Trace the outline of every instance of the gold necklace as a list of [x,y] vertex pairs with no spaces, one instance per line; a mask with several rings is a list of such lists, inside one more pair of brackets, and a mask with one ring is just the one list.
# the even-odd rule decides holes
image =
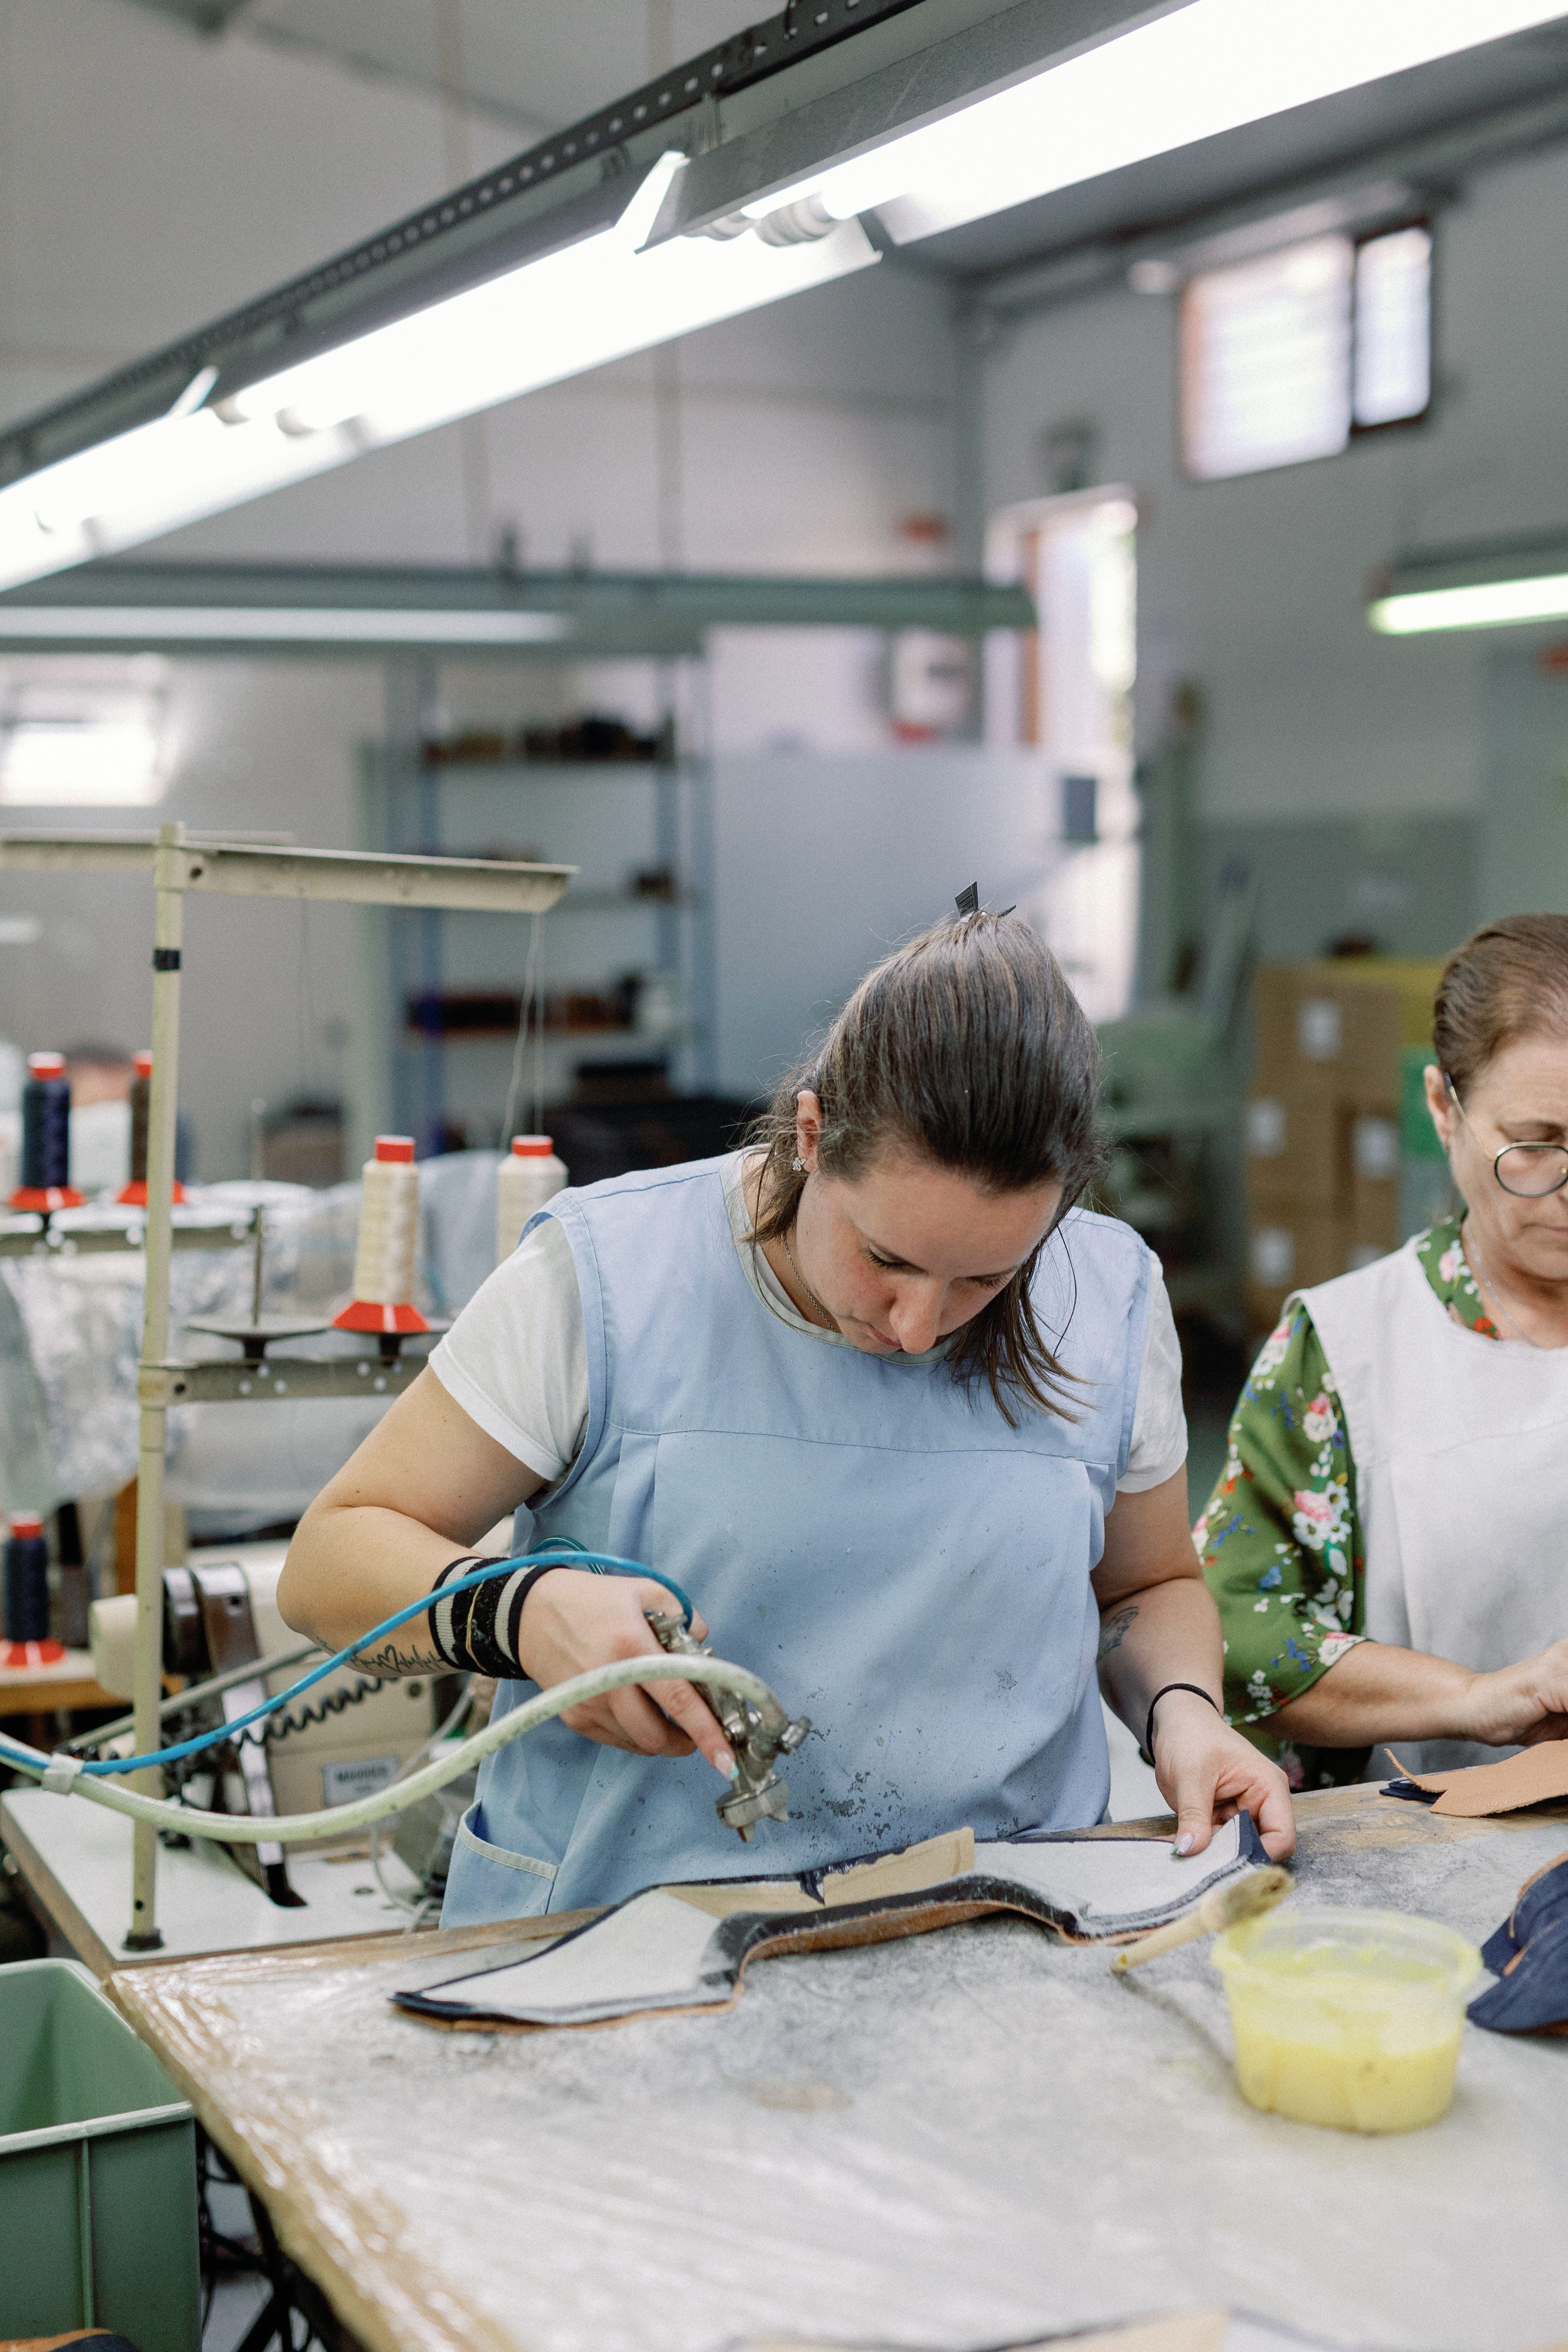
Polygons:
[[826,1319],[834,1329],[837,1330],[837,1319],[807,1283],[797,1264],[789,1240],[789,1232],[787,1227],[781,1235],[788,1260],[797,1282],[808,1299]]

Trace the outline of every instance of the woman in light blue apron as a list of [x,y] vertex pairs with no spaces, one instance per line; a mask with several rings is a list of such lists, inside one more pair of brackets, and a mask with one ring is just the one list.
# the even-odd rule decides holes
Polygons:
[[717,1653],[757,1671],[816,1731],[789,1762],[790,1815],[743,1847],[716,1816],[714,1773],[734,1770],[721,1727],[692,1685],[627,1685],[492,1754],[453,1853],[446,1925],[614,1902],[651,1883],[817,1869],[966,1824],[989,1840],[1082,1827],[1104,1816],[1110,1773],[1099,1690],[1149,1747],[1184,1852],[1201,1850],[1216,1822],[1247,1809],[1275,1855],[1294,1844],[1284,1777],[1222,1719],[1219,1629],[1188,1533],[1178,1354],[1158,1264],[1131,1228],[1076,1205],[1095,1171],[1096,1041],[1047,948],[1022,921],[974,912],[937,926],[866,977],[809,1065],[785,1082],[750,1150],[559,1193],[466,1309],[422,1373],[300,1522],[279,1593],[288,1621],[335,1646],[428,1591],[433,1606],[363,1664],[384,1675],[469,1668],[499,1676],[498,1709],[605,1661],[658,1651],[645,1612],[669,1607],[662,1586],[567,1568],[492,1581],[454,1602],[437,1589],[468,1562],[452,1556],[515,1509],[517,1551],[571,1545],[646,1562],[691,1594]]

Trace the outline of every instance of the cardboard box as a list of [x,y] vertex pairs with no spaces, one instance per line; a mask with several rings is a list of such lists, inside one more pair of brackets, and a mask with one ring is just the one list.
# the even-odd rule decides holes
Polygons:
[[1399,1244],[1399,1187],[1397,1176],[1385,1180],[1355,1177],[1352,1186],[1348,1223],[1350,1257],[1352,1264],[1364,1264],[1394,1249]]
[[1321,1093],[1285,1092],[1258,1093],[1249,1097],[1244,1108],[1243,1135],[1247,1199],[1255,1222],[1268,1222],[1266,1213],[1277,1208],[1315,1209],[1327,1213],[1343,1206],[1350,1184],[1350,1115]]
[[1249,1282],[1278,1292],[1280,1296],[1331,1278],[1346,1270],[1351,1235],[1348,1220],[1342,1214],[1309,1212],[1284,1214],[1275,1220],[1254,1222],[1247,1237],[1247,1275]]
[[1429,1039],[1433,1000],[1442,967],[1436,961],[1349,958],[1259,968],[1255,979],[1255,1086],[1259,1094],[1283,1093],[1327,1098],[1358,1108],[1398,1114],[1405,1048]]

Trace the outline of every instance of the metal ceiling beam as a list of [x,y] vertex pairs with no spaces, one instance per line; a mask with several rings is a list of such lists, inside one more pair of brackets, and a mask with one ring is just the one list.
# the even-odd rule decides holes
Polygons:
[[102,562],[38,581],[0,595],[0,652],[153,651],[174,655],[352,656],[422,651],[455,659],[500,656],[575,663],[589,659],[698,654],[713,628],[804,626],[918,629],[966,636],[1035,625],[1027,593],[966,576],[865,578],[669,573],[487,571],[450,567],[350,566]]
[[[0,434],[0,487],[170,412],[184,396],[215,406],[255,382],[609,225],[666,151],[686,154],[654,234],[660,240],[718,222],[822,166],[937,117],[1182,4],[1129,5],[1129,0],[790,0],[783,9],[268,294]],[[1147,222],[1150,189],[1234,196],[1282,160],[1300,170],[1375,155],[1390,140],[1562,87],[1561,50],[1522,33],[1257,123],[1014,207],[1005,235],[1063,250],[1092,227],[1100,239]],[[936,236],[919,250],[924,266],[972,272],[984,222]]]
[[165,414],[205,369],[216,369],[212,401],[439,298],[489,279],[527,259],[584,236],[618,216],[643,174],[671,147],[693,154],[722,137],[721,110],[789,68],[786,79],[821,68],[840,46],[879,41],[895,20],[913,12],[1001,5],[999,0],[790,0],[784,10],[639,88],[460,188],[454,189],[273,291],[0,433],[0,486]]

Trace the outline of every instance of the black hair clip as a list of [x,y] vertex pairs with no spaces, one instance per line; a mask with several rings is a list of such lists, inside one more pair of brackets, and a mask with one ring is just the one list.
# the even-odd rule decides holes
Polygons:
[[[955,905],[957,913],[961,918],[980,912],[977,882],[972,882],[956,897]],[[999,920],[1017,910],[1016,904],[1000,911],[996,919]]]

